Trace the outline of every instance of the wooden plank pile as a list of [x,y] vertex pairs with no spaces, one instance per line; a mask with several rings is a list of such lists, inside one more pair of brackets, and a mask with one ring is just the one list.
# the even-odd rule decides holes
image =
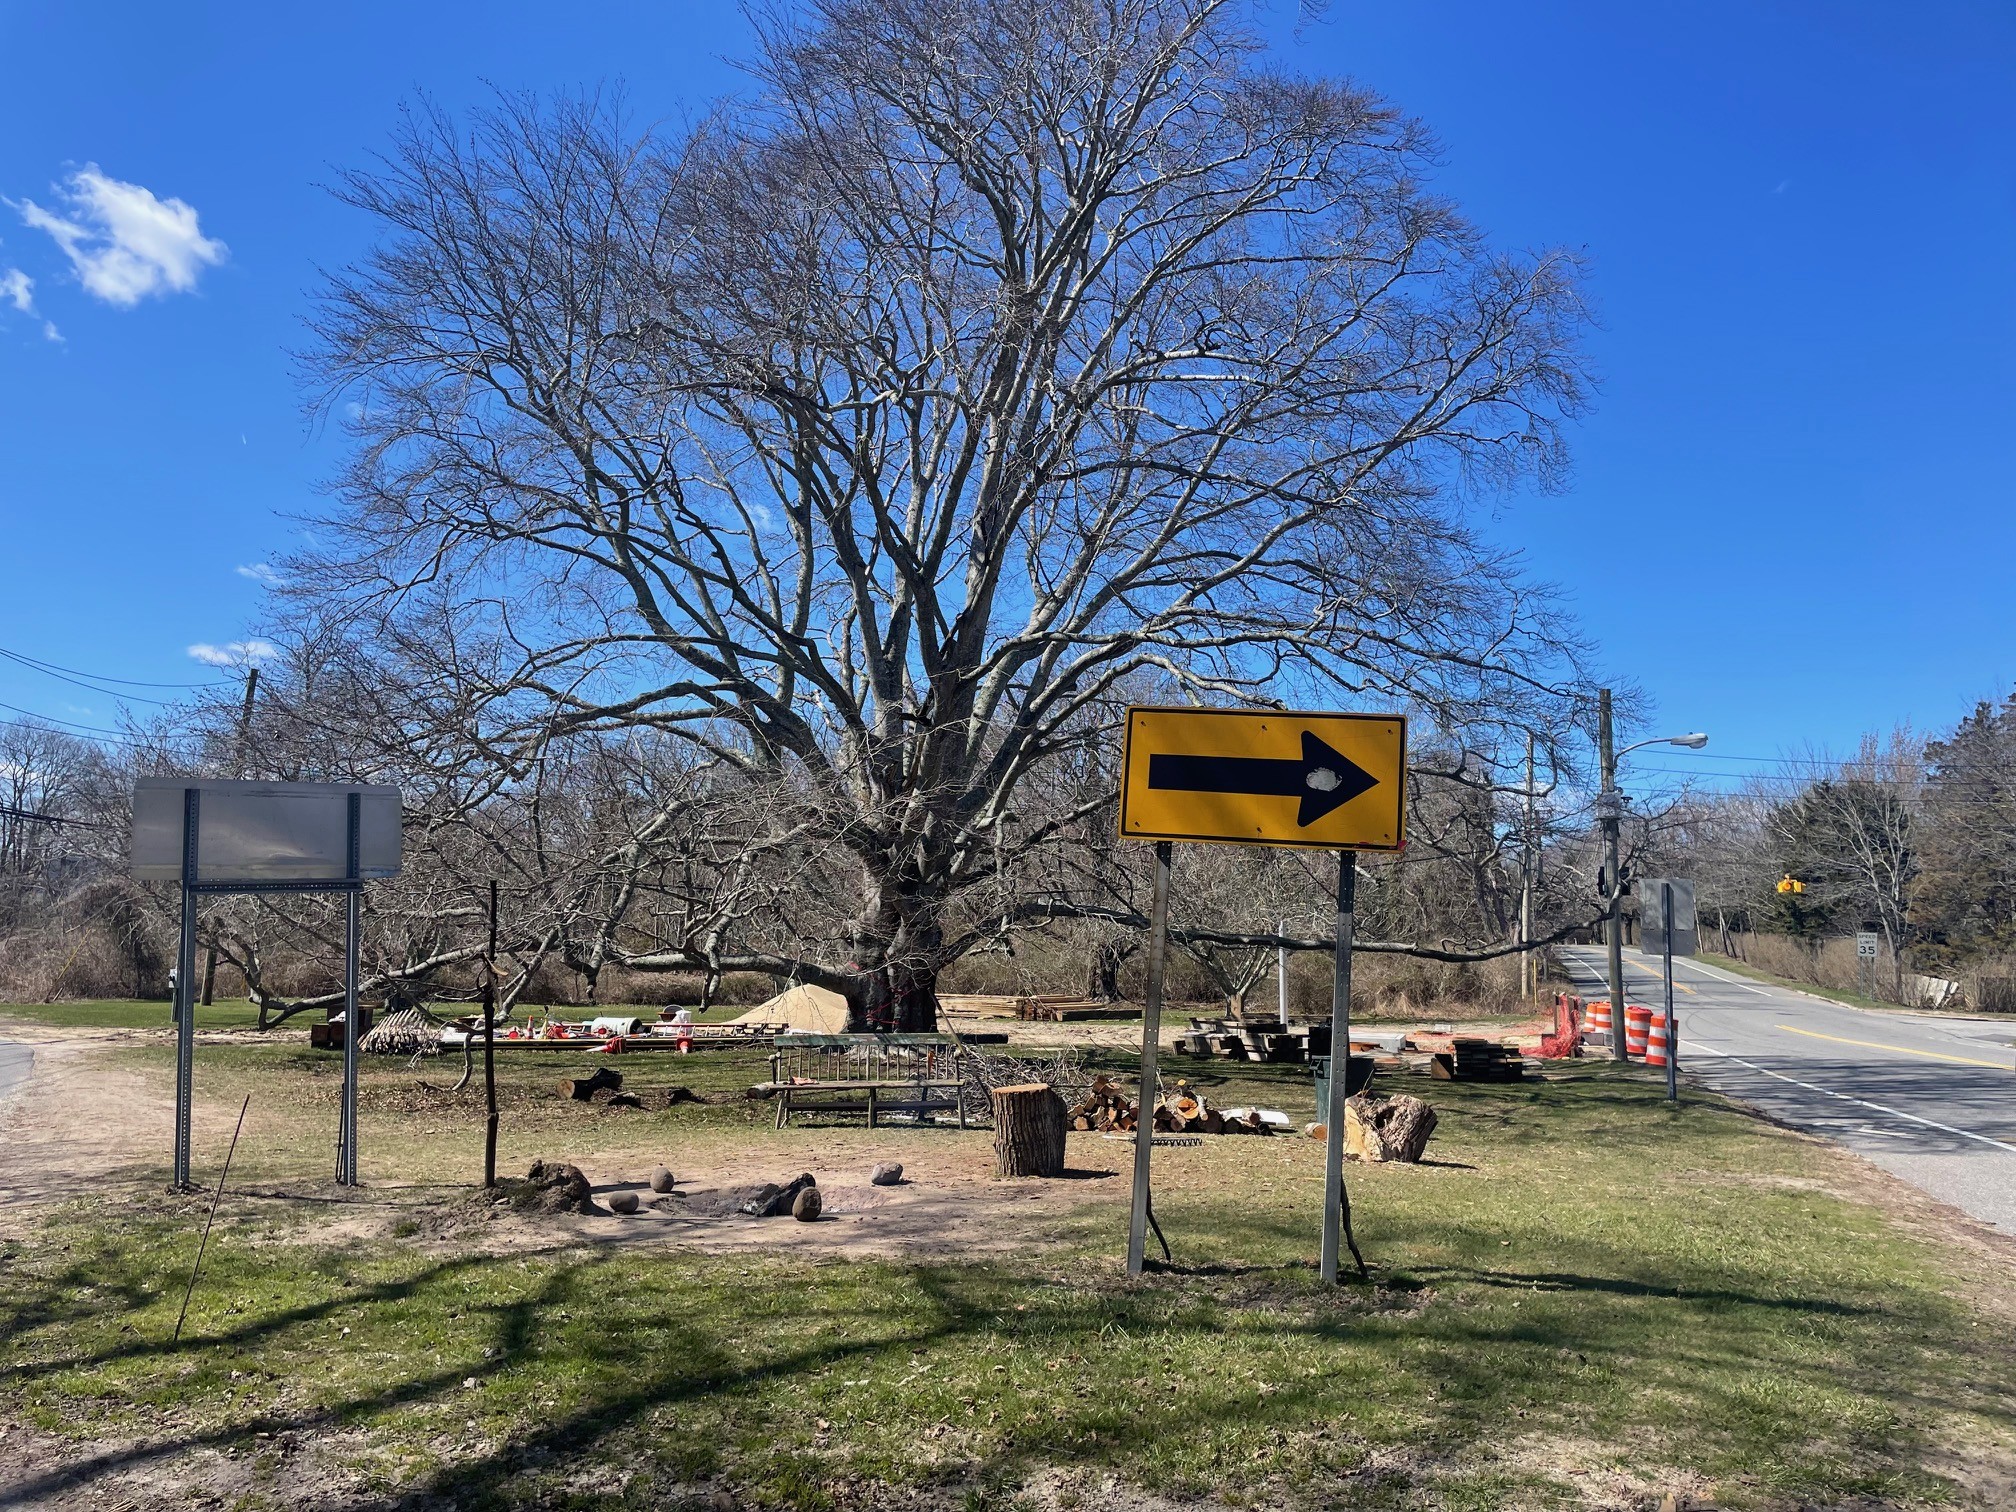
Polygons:
[[[1180,1081],[1173,1091],[1161,1097],[1151,1112],[1151,1132],[1174,1134],[1269,1134],[1274,1130],[1254,1111],[1238,1117],[1209,1106],[1202,1096]],[[1138,1099],[1129,1095],[1124,1086],[1103,1075],[1095,1077],[1086,1096],[1067,1112],[1070,1129],[1082,1132],[1125,1133],[1138,1130],[1140,1119]]]
[[1015,999],[1015,1014],[1018,1019],[1029,1021],[1061,1022],[1106,1019],[1128,1019],[1140,1017],[1142,1009],[1132,1004],[1064,995],[1031,995]]
[[1525,1063],[1518,1048],[1501,1042],[1479,1037],[1448,1036],[1448,1049],[1432,1052],[1430,1074],[1437,1079],[1452,1081],[1518,1081],[1524,1078]]
[[1221,1018],[1192,1018],[1189,1030],[1176,1038],[1177,1051],[1196,1056],[1216,1056],[1233,1060],[1284,1063],[1304,1063],[1311,1054],[1328,1054],[1330,1030],[1329,1025],[1287,1025],[1278,1020],[1248,1020]]

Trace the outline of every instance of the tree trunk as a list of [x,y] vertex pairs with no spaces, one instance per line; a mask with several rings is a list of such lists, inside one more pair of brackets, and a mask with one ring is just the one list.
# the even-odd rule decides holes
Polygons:
[[991,1093],[995,1125],[995,1147],[999,1172],[1004,1176],[1058,1176],[1063,1172],[1067,1124],[1065,1104],[1054,1088],[1044,1083],[994,1088]]
[[932,1033],[939,1027],[936,983],[944,940],[936,921],[936,898],[912,875],[868,877],[864,911],[853,928],[854,958],[849,969],[860,974],[848,991],[850,1031]]
[[936,970],[895,961],[862,971],[848,994],[850,1032],[934,1033],[938,1027],[938,1002],[936,992]]
[[1129,951],[1118,942],[1106,941],[1096,945],[1088,962],[1085,983],[1086,997],[1111,1002],[1119,999],[1118,973]]

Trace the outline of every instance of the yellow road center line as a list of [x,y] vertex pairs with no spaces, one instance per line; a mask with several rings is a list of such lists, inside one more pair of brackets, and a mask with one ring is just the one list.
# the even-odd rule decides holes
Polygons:
[[1962,1064],[2008,1070],[2011,1066],[2003,1062],[1971,1058],[1835,1036],[1779,1024],[1773,1027],[1783,1031],[1822,1040],[1883,1050]]

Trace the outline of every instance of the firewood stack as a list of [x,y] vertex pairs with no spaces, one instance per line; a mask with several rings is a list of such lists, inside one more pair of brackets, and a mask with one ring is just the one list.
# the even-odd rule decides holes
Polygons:
[[[1272,1129],[1254,1112],[1234,1118],[1212,1107],[1183,1081],[1165,1095],[1152,1107],[1151,1132],[1175,1134],[1269,1134]],[[1118,1083],[1103,1075],[1095,1077],[1085,1099],[1068,1110],[1069,1128],[1082,1132],[1125,1133],[1139,1129],[1139,1102]]]

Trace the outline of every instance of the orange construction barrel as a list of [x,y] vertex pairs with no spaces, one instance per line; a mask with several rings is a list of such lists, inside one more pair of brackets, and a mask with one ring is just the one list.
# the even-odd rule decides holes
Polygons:
[[1584,1032],[1591,1034],[1597,1033],[1608,1034],[1612,1032],[1613,1026],[1611,1003],[1606,1000],[1589,1001],[1585,1006],[1583,1022]]
[[1666,1013],[1662,1010],[1652,1013],[1649,1021],[1644,1059],[1648,1066],[1664,1067],[1669,1063],[1670,1029]]
[[1653,1012],[1649,1007],[1627,1004],[1625,1010],[1625,1043],[1627,1058],[1642,1059],[1648,1051],[1649,1030]]

